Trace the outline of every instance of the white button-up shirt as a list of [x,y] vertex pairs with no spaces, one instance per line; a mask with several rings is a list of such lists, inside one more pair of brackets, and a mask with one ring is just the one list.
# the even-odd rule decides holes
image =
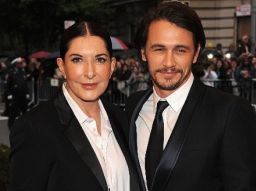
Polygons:
[[154,88],[153,89],[153,93],[144,104],[142,108],[136,121],[137,141],[137,147],[138,157],[143,176],[145,184],[146,185],[145,161],[145,157],[148,143],[150,134],[152,128],[153,122],[155,116],[157,105],[158,100],[166,100],[170,105],[163,111],[164,129],[164,140],[163,147],[164,149],[170,137],[179,115],[182,108],[185,102],[194,79],[193,75],[191,74],[188,80],[184,84],[171,94],[167,97],[163,99],[158,96]]
[[97,130],[96,121],[92,118],[88,117],[80,108],[78,105],[70,95],[67,90],[64,83],[63,88],[63,92],[65,97],[75,116],[79,122],[95,153],[103,171],[108,187],[109,191],[130,191],[130,179],[128,166],[124,156],[116,139],[112,129],[109,121],[108,116],[101,101],[99,100],[101,119],[101,136]]

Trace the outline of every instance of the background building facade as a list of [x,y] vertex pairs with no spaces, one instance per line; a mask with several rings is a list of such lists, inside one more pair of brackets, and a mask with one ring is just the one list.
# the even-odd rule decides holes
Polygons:
[[[256,0],[183,0],[179,0],[182,2],[187,4],[196,10],[200,17],[205,30],[207,41],[207,45],[215,47],[217,43],[221,43],[224,49],[227,49],[230,44],[236,45],[238,41],[242,36],[246,34],[251,37],[252,44],[254,47],[255,35],[255,20],[254,22],[255,13],[254,8],[256,4]],[[112,27],[110,23],[110,30],[114,35],[118,36],[126,42],[131,43],[132,41],[136,25],[139,17],[149,8],[158,4],[161,0],[106,0],[102,2],[111,7],[115,10],[113,16]],[[162,0],[165,1],[173,1],[171,0]]]

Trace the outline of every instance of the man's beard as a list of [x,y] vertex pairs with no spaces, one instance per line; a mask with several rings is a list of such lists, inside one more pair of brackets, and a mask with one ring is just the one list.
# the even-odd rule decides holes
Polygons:
[[[186,74],[182,69],[178,69],[173,67],[172,68],[168,67],[170,68],[164,68],[156,70],[153,75],[154,75],[154,78],[151,74],[151,78],[153,82],[159,89],[163,90],[167,90],[171,91],[175,90],[181,86],[188,78],[190,73],[189,70]],[[163,83],[159,82],[157,79],[157,73],[168,71],[169,70],[171,70],[173,72],[180,73],[180,77],[178,81],[173,83],[170,81],[172,80],[164,79],[169,82]]]

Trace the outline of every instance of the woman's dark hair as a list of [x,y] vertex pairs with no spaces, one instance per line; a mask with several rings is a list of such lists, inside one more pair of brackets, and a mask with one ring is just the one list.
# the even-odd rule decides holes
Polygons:
[[111,39],[109,34],[106,30],[101,27],[101,25],[95,22],[91,21],[78,21],[70,27],[65,30],[60,42],[60,55],[63,60],[65,56],[65,55],[69,48],[70,44],[70,42],[74,39],[78,37],[89,35],[90,36],[95,36],[99,37],[105,42],[106,46],[107,49],[110,55],[111,58],[112,56],[112,46]]
[[205,36],[202,24],[201,23],[200,19],[195,11],[191,8],[183,3],[174,1],[175,2],[164,2],[160,4],[155,8],[146,13],[140,22],[136,32],[134,42],[137,49],[140,49],[144,47],[146,43],[150,24],[154,21],[161,20],[166,20],[174,24],[191,32],[192,32],[195,47],[196,49],[200,43],[201,50],[204,49],[205,45]]

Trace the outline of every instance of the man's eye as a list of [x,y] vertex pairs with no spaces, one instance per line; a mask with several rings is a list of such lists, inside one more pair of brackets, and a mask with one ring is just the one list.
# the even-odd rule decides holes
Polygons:
[[186,49],[182,48],[178,48],[177,51],[179,53],[185,53],[186,51]]
[[82,59],[78,57],[74,57],[76,58],[73,58],[70,60],[74,63],[78,63],[82,61]]
[[155,48],[154,51],[156,52],[160,52],[164,50],[163,48]]

